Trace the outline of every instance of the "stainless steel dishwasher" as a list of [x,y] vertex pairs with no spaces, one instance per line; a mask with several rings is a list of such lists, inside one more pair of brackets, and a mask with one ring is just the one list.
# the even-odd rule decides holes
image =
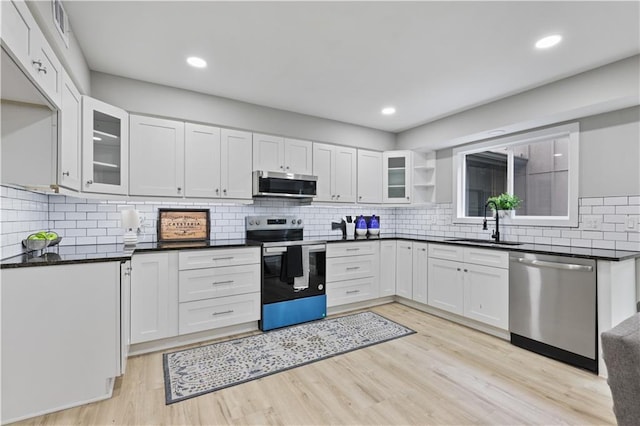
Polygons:
[[509,326],[512,344],[597,373],[597,310],[596,287],[596,264],[594,260],[579,258],[511,252],[510,257],[509,282]]

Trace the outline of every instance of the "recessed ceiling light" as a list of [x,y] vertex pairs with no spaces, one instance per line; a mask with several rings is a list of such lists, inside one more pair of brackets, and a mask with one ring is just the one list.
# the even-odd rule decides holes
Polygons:
[[541,39],[536,42],[535,47],[539,49],[544,49],[552,47],[556,45],[562,40],[562,36],[555,34],[557,35],[552,35],[545,37]]
[[207,62],[203,59],[198,57],[188,57],[187,59],[187,63],[192,66],[198,68],[204,68],[207,66]]
[[561,153],[556,153],[555,152],[554,157],[560,157],[564,155]]
[[383,115],[390,115],[395,114],[396,110],[394,107],[387,107],[383,108],[382,111],[381,111]]

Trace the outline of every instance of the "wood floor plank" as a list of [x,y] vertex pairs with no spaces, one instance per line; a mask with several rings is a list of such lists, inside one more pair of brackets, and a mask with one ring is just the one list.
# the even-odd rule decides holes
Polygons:
[[17,424],[48,425],[254,425],[383,424],[484,425],[488,424],[503,425],[525,424],[538,425],[592,425],[615,424],[610,391],[605,380],[595,375],[518,348],[505,341],[421,312],[396,302],[369,309],[415,330],[415,334],[362,349],[167,406],[165,402],[161,352],[129,358],[126,375],[118,379],[111,399],[38,417]]

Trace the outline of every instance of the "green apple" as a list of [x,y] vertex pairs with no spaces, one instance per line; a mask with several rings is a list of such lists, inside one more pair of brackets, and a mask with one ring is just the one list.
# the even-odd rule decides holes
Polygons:
[[46,236],[44,232],[39,232],[33,234],[28,237],[29,240],[41,240],[46,239]]
[[46,232],[45,235],[46,239],[49,240],[54,240],[58,238],[58,234],[54,232]]

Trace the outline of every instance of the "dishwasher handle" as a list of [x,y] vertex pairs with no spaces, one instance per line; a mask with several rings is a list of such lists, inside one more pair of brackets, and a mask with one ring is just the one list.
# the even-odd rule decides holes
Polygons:
[[516,259],[517,262],[527,265],[535,266],[574,271],[590,272],[594,271],[592,266],[575,264],[564,263],[545,261],[535,259],[517,258]]

